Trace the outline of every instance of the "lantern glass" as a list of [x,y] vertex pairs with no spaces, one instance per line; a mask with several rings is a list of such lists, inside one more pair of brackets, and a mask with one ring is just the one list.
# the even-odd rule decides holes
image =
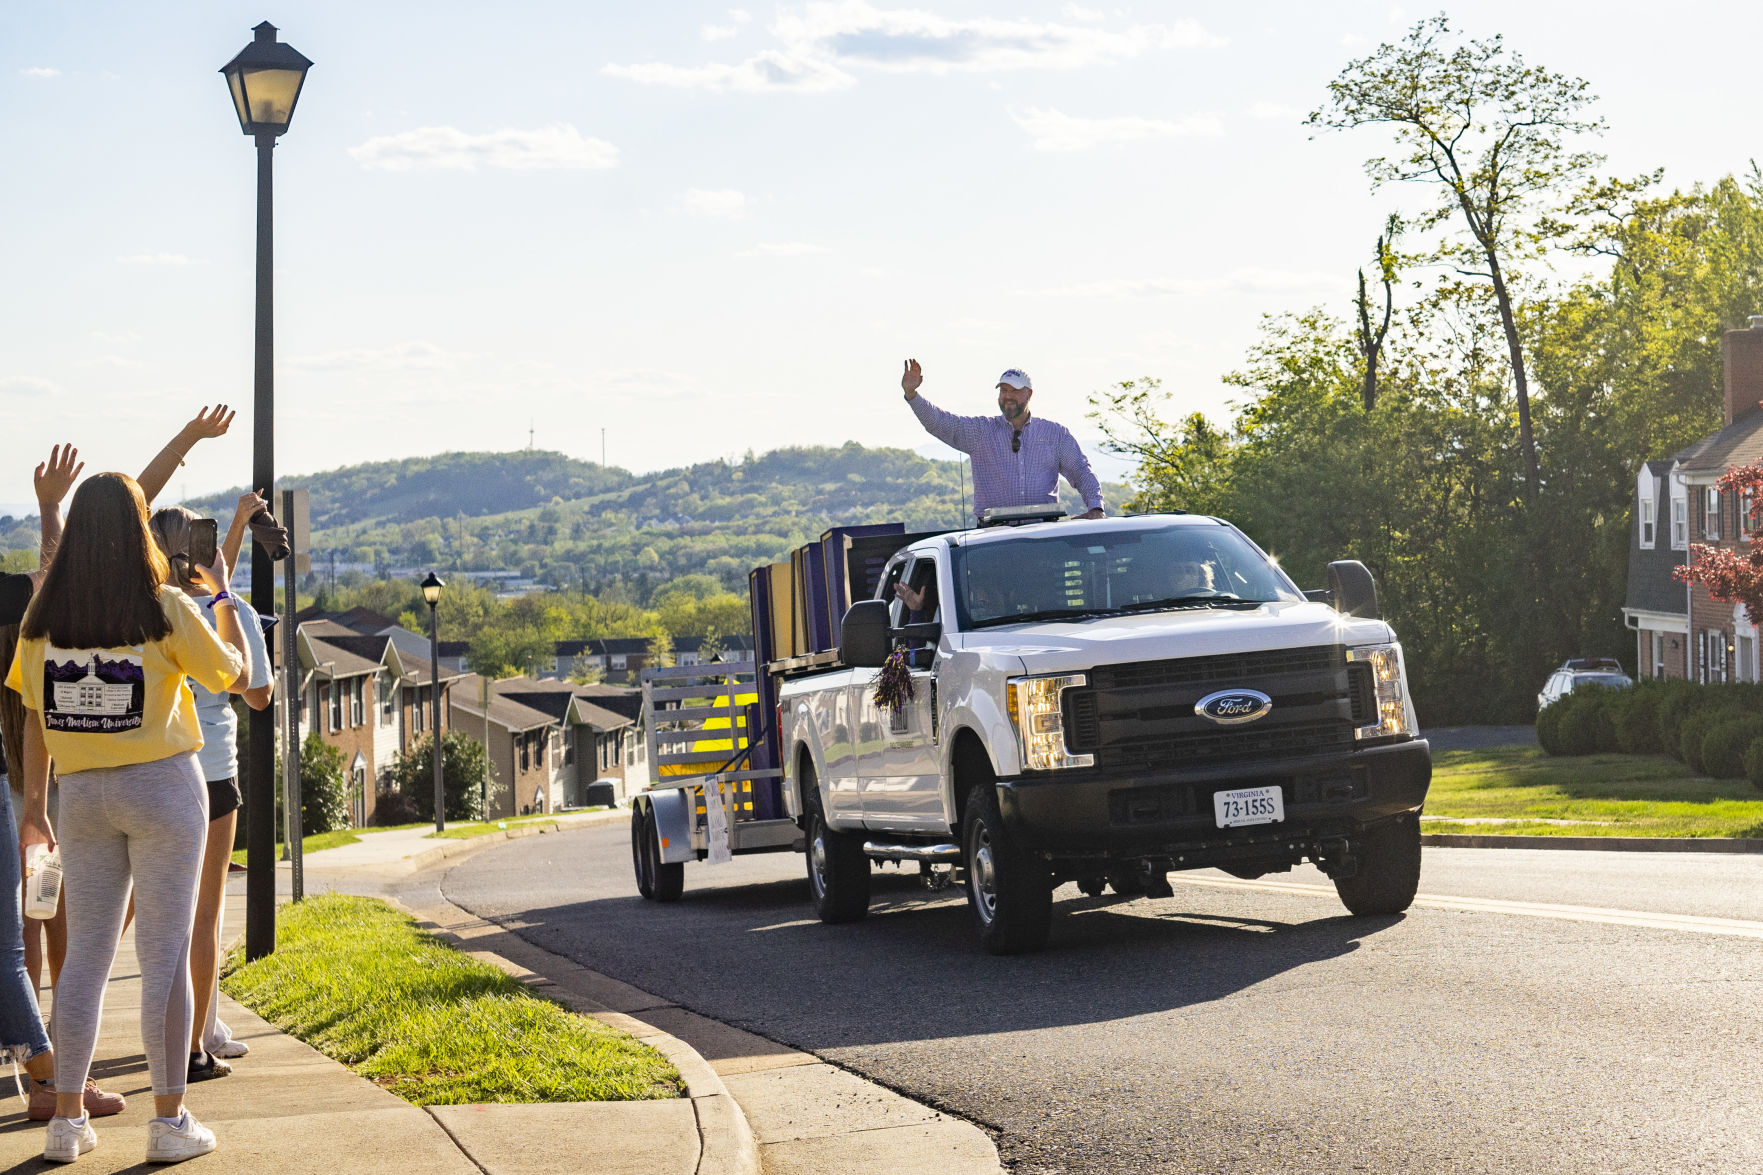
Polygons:
[[260,128],[284,131],[290,122],[304,76],[304,69],[262,69],[238,72],[229,79],[233,85],[235,104],[240,103],[242,93],[249,122]]
[[423,597],[428,604],[432,606],[438,603],[444,585],[438,576],[431,572],[420,585]]

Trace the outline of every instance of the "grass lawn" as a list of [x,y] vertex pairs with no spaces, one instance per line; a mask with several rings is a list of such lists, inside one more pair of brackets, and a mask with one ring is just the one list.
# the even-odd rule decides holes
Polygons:
[[1434,833],[1675,837],[1763,837],[1763,793],[1744,780],[1719,780],[1695,775],[1683,764],[1667,757],[1603,754],[1579,757],[1550,757],[1537,747],[1510,747],[1476,751],[1435,752],[1433,780],[1423,819],[1423,831]]
[[[346,829],[302,837],[303,853],[308,854],[319,850],[333,848],[357,842],[359,838],[356,831]],[[233,852],[232,859],[235,864],[245,865],[247,852],[244,848]],[[280,859],[283,843],[278,837],[276,844],[276,858]]]
[[429,834],[429,838],[468,839],[496,832],[519,825],[537,822],[555,822],[556,817],[549,815],[536,815],[483,822],[449,824],[443,832]]
[[262,1017],[415,1105],[634,1100],[681,1097],[679,1073],[660,1053],[622,1032],[534,996],[499,969],[472,959],[416,928],[412,920],[382,901],[327,893],[280,908],[276,952],[250,964],[239,965],[237,954],[221,986]]

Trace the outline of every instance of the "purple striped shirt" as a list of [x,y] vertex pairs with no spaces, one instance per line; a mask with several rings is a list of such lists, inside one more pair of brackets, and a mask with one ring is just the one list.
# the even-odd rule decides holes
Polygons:
[[934,406],[921,393],[908,402],[926,432],[972,458],[975,519],[992,507],[1056,504],[1058,500],[1057,478],[1062,474],[1082,497],[1088,510],[1104,506],[1099,483],[1074,436],[1063,426],[1033,415],[1021,430],[1019,452],[1011,449],[1016,428],[1000,414],[984,417],[955,415]]

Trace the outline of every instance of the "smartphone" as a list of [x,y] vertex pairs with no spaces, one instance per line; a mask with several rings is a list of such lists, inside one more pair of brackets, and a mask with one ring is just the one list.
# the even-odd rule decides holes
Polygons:
[[213,519],[197,519],[190,522],[189,557],[193,566],[205,568],[213,565],[217,552],[217,521]]

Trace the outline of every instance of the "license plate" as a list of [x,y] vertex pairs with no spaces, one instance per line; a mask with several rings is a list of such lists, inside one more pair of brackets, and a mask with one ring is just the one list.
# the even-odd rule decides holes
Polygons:
[[1254,825],[1283,821],[1284,816],[1282,791],[1277,785],[1215,792],[1214,803],[1217,827],[1224,828]]

